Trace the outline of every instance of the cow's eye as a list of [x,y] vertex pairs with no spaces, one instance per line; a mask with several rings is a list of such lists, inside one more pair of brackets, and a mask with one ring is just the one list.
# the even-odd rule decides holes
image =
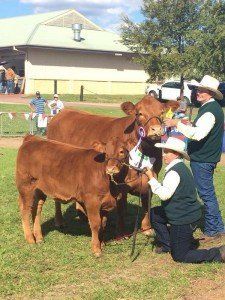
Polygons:
[[143,116],[143,115],[140,111],[138,115],[139,117]]
[[124,153],[123,149],[122,151],[121,149],[119,153],[123,155]]

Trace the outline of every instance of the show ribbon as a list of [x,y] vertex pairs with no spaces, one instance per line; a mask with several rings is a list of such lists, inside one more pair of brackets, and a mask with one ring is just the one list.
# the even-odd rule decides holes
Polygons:
[[141,143],[143,138],[146,136],[145,129],[143,127],[139,127],[138,132],[139,139],[137,144],[135,147],[137,150],[138,148],[139,147]]

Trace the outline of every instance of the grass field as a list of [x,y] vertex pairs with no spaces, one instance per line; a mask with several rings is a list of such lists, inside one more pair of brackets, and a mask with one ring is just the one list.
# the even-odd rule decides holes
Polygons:
[[[74,208],[70,205],[63,206],[67,227],[63,232],[57,231],[54,226],[54,203],[50,198],[44,206],[42,216],[42,227],[45,238],[45,243],[33,246],[27,245],[24,240],[17,202],[17,192],[14,179],[15,165],[17,150],[8,148],[0,148],[0,153],[4,153],[0,158],[0,203],[1,207],[0,222],[0,299],[103,299],[179,299],[224,299],[217,294],[224,288],[224,279],[225,265],[219,264],[186,265],[173,262],[169,254],[158,255],[153,252],[153,238],[147,238],[138,233],[136,251],[133,262],[130,258],[132,239],[127,240],[117,243],[113,241],[106,244],[101,258],[97,259],[92,256],[90,249],[90,231],[88,225],[77,220]],[[215,183],[222,213],[225,220],[225,167],[218,167],[215,176]],[[130,197],[126,222],[128,230],[133,230],[138,201],[137,197]],[[111,239],[116,232],[116,216],[112,213],[107,229],[107,240]],[[92,112],[107,114],[117,114],[117,110],[91,108]],[[213,291],[213,298],[205,297]],[[158,199],[154,198],[153,205],[158,204]],[[208,247],[214,245],[208,243]]]
[[[126,101],[130,101],[135,102],[139,101],[144,95],[102,95],[96,94],[92,93],[94,94],[84,94],[84,96],[83,101],[97,103],[121,103]],[[80,101],[80,96],[78,95],[64,94],[59,94],[59,98],[63,101],[73,102],[77,102]],[[53,96],[52,94],[44,94],[42,95],[45,99],[50,100],[51,100]],[[25,96],[28,98],[32,98],[36,96],[34,95]]]

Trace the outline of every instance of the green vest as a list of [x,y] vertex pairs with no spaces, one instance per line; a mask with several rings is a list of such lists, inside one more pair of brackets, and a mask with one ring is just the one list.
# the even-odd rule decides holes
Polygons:
[[172,170],[177,172],[180,177],[180,182],[177,188],[171,198],[165,201],[162,201],[162,205],[165,211],[167,217],[170,224],[179,225],[190,224],[200,219],[202,215],[201,206],[200,202],[197,199],[197,195],[194,182],[193,176],[188,168],[183,162],[179,162],[167,171],[169,172]]
[[188,140],[187,150],[190,157],[192,161],[202,162],[215,163],[220,161],[222,150],[222,145],[224,129],[224,114],[222,109],[219,104],[215,101],[204,104],[199,110],[198,114],[193,124],[195,125],[198,119],[206,112],[210,112],[214,115],[215,119],[215,123],[212,129],[206,137],[199,141],[192,140]]

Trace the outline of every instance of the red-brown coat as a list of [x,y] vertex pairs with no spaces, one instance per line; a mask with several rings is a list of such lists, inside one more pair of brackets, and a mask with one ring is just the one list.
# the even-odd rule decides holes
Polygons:
[[[174,111],[178,106],[177,102],[173,101],[162,103],[150,96],[146,96],[136,104],[130,102],[126,102],[121,105],[122,109],[128,116],[120,118],[95,115],[73,110],[64,110],[54,117],[48,127],[47,134],[47,138],[75,145],[89,148],[95,140],[106,142],[113,137],[118,137],[121,141],[125,141],[132,137],[137,143],[138,139],[138,129],[140,126],[144,127],[147,136],[142,143],[142,152],[146,155],[156,157],[156,162],[154,165],[154,170],[157,175],[160,170],[162,165],[162,156],[160,148],[155,148],[154,145],[161,137],[163,130],[160,120],[165,112],[171,107]],[[148,209],[148,189],[147,178],[143,177],[141,185],[139,180],[133,183],[133,188],[129,190],[131,194],[138,195],[141,191],[142,195],[142,205],[144,212],[141,228],[147,233],[147,229],[150,228]],[[127,180],[137,177],[134,170],[131,170],[128,174]],[[57,210],[56,219],[59,218],[60,210],[56,203]]]
[[[26,136],[24,141],[18,152],[16,172],[16,183],[19,193],[19,204],[25,237],[28,243],[37,243],[43,240],[40,222],[42,207],[47,196],[63,201],[76,201],[80,203],[87,214],[92,232],[92,249],[95,255],[99,256],[101,253],[101,240],[100,235],[106,224],[107,212],[116,207],[118,194],[113,195],[110,191],[110,181],[106,171],[111,172],[113,167],[113,173],[118,174],[123,167],[123,163],[128,154],[124,144],[117,139],[109,141],[105,146],[100,143],[96,142],[94,147],[97,149],[101,148],[101,152],[106,153],[105,156],[93,149],[89,149],[75,148],[74,146],[54,141],[45,140],[32,136]],[[33,234],[30,227],[30,218],[31,212],[33,217]]]

